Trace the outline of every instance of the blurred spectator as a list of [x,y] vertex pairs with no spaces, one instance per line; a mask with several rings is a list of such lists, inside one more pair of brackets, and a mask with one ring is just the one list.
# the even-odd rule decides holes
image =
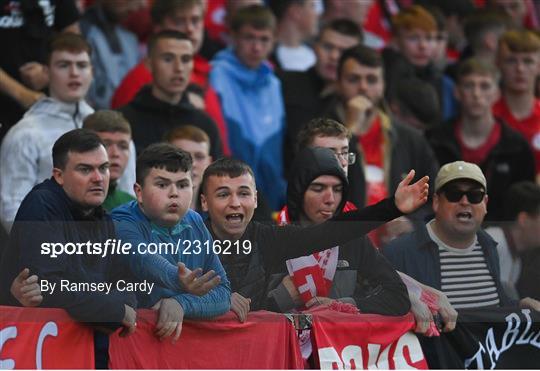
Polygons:
[[495,63],[498,46],[498,41],[500,37],[506,30],[510,26],[511,22],[509,18],[505,13],[498,10],[488,9],[478,9],[465,17],[463,21],[465,34],[467,45],[462,51],[459,61],[448,66],[446,72],[454,81],[457,80],[457,73],[460,63],[472,57],[479,59],[491,64]]
[[80,25],[81,31],[94,50],[92,57],[92,62],[94,77],[93,83],[88,93],[88,102],[96,109],[105,109],[110,107],[113,94],[124,77],[139,61],[138,42],[136,36],[120,25],[127,17],[132,10],[132,6],[137,3],[130,0],[96,0],[95,4],[87,10],[81,19]]
[[382,109],[384,87],[385,87],[382,57],[374,50],[361,45],[345,51],[339,61],[338,72],[337,94],[328,116],[344,124],[353,133],[349,148],[358,158],[357,162],[349,168],[349,178],[353,191],[366,197],[356,205],[360,206],[373,204],[395,192],[404,175],[411,169],[416,169],[416,179],[428,174],[432,183],[438,167],[434,154],[423,136],[415,130],[398,123]]
[[[445,18],[446,29],[448,33],[448,44],[447,53],[449,61],[456,62],[459,58],[460,54],[465,48],[467,43],[465,38],[464,29],[464,19],[475,10],[475,6],[472,0],[454,0],[450,1],[430,0],[416,0],[415,3],[419,5],[424,6],[429,10],[434,7],[438,9],[444,14]],[[437,16],[434,15],[436,20]]]
[[299,131],[307,122],[322,115],[330,101],[335,88],[335,83],[337,76],[337,66],[342,52],[346,49],[362,43],[363,37],[362,30],[352,21],[345,19],[339,19],[331,22],[323,27],[319,33],[314,49],[317,58],[315,66],[304,72],[286,72],[279,75],[282,82],[282,91],[285,105],[287,124],[284,147],[285,168],[288,168],[294,157],[294,150],[296,146],[296,138]]
[[210,76],[210,82],[218,94],[222,103],[223,111],[228,127],[231,151],[234,156],[247,162],[252,167],[260,190],[268,200],[274,211],[283,202],[285,193],[285,182],[283,174],[283,138],[285,127],[285,115],[280,82],[274,74],[267,59],[272,51],[276,21],[272,13],[268,8],[258,5],[253,5],[239,10],[230,22],[233,39],[233,45],[217,54],[213,61]]
[[139,42],[139,50],[145,49],[146,44],[149,37],[152,32],[152,26],[150,12],[150,5],[154,0],[131,0],[138,3],[133,6],[133,10],[130,12],[128,17],[122,22],[122,26],[136,35]]
[[108,155],[110,179],[107,195],[102,205],[103,208],[109,212],[116,207],[128,202],[135,198],[128,193],[118,189],[118,181],[122,176],[128,165],[132,166],[135,171],[135,161],[128,161],[134,154],[134,150],[130,155],[130,146],[133,146],[131,139],[131,129],[129,124],[122,114],[118,112],[107,110],[101,110],[93,113],[85,118],[83,124],[83,128],[94,131],[101,139],[106,149]]
[[372,7],[378,1],[370,0],[349,0],[345,1],[339,0],[323,0],[324,8],[324,12],[322,16],[322,20],[324,23],[328,23],[338,19],[348,19],[354,22],[359,28],[363,30],[364,44],[372,48],[379,50],[383,48],[387,40],[365,28],[366,21]]
[[456,89],[456,95],[461,105],[461,115],[456,121],[442,125],[428,134],[429,140],[441,165],[458,160],[462,160],[479,165],[488,178],[489,209],[487,220],[504,220],[503,204],[504,196],[509,187],[514,183],[527,180],[534,181],[534,157],[525,139],[519,134],[502,122],[493,117],[491,107],[499,97],[498,80],[498,71],[493,65],[474,59],[469,59],[459,67]]
[[241,9],[249,6],[256,5],[265,5],[265,0],[225,0],[225,18],[224,16],[225,25],[224,32],[221,33],[220,38],[224,46],[229,46],[233,43],[232,36],[230,33],[232,30],[231,24],[232,20],[237,12]]
[[304,43],[317,34],[318,30],[318,15],[316,11],[316,0],[271,0],[267,3],[276,17],[277,21],[277,42],[274,53],[274,57],[278,68],[287,71],[304,71],[315,64],[316,57],[313,49]]
[[510,26],[508,17],[503,13],[481,9],[472,14],[465,19],[464,29],[469,49],[467,55],[463,56],[462,60],[466,58],[473,57],[484,62],[494,64],[496,59],[499,40],[501,36]]
[[47,74],[45,70],[47,41],[56,32],[79,32],[78,23],[79,14],[74,0],[45,0],[37,1],[15,0],[1,0],[0,5],[0,47],[2,51],[0,58],[0,140],[4,137],[11,126],[21,119],[25,111],[44,95],[40,91],[48,85]]
[[521,286],[531,287],[539,282],[527,282],[520,278],[522,272],[523,256],[532,250],[540,248],[540,186],[531,182],[521,182],[513,185],[508,191],[504,200],[505,220],[504,224],[487,228],[486,230],[497,243],[502,285],[507,295],[514,300],[531,295],[519,292],[517,285],[519,279]]
[[191,174],[193,189],[193,197],[191,203],[190,208],[198,212],[202,211],[200,203],[200,185],[204,171],[212,162],[212,158],[210,155],[210,140],[207,134],[199,128],[189,125],[176,128],[165,135],[165,141],[189,153],[192,159],[192,164]]
[[92,80],[91,51],[90,45],[81,36],[70,33],[62,33],[50,41],[46,71],[48,75],[50,97],[43,98],[33,105],[20,121],[9,130],[2,143],[0,150],[0,218],[5,228],[9,230],[23,199],[34,186],[49,178],[53,169],[51,151],[54,143],[61,135],[75,128],[80,128],[85,117],[94,111],[84,100]]
[[540,282],[540,271],[538,268],[540,265],[540,249],[537,244],[535,248],[523,254],[522,260],[523,264],[522,265],[521,275],[518,280],[517,285],[518,293],[523,297],[531,297],[537,300],[540,300],[540,285],[537,284]]
[[[192,43],[194,51],[194,61],[193,70],[190,76],[190,86],[188,86],[189,96],[192,103],[203,109],[215,122],[218,126],[225,155],[229,154],[228,139],[226,126],[218,96],[208,82],[208,77],[210,66],[207,59],[200,54],[201,48],[204,42],[204,34],[203,21],[205,5],[204,0],[155,0],[151,9],[151,13],[154,33],[166,30],[173,30],[185,33]],[[143,86],[152,82],[152,75],[149,69],[149,62],[147,57],[131,70],[127,74],[114,94],[112,101],[112,108],[119,108],[131,102],[135,96]],[[199,95],[203,98],[204,102],[199,99]]]
[[454,115],[456,110],[456,104],[453,92],[453,82],[447,77],[441,74],[435,67],[433,61],[435,56],[437,25],[432,15],[422,7],[414,5],[404,10],[393,17],[393,47],[384,49],[383,54],[385,69],[386,97],[390,99],[396,93],[397,87],[401,84],[403,79],[409,77],[417,77],[433,85],[437,92],[441,106],[442,116],[445,121]]
[[149,144],[162,141],[165,133],[178,126],[193,125],[202,129],[210,137],[212,157],[217,158],[222,157],[222,148],[218,130],[213,120],[189,101],[186,91],[193,67],[193,48],[192,43],[186,35],[177,31],[162,31],[150,37],[148,52],[149,67],[152,73],[153,80],[151,85],[144,86],[130,103],[120,109],[131,126],[133,139],[137,153],[141,153]]
[[502,96],[493,108],[494,115],[502,119],[513,128],[523,134],[528,141],[535,155],[537,184],[540,184],[540,99],[535,97],[535,84],[540,74],[540,37],[529,31],[507,31],[500,40],[497,60],[499,68],[502,74],[503,83]]
[[389,106],[394,117],[400,122],[423,132],[438,126],[441,122],[440,104],[435,90],[432,85],[415,77],[405,78],[397,88],[396,94],[389,100]]
[[490,7],[494,7],[502,10],[510,16],[515,27],[520,28],[525,28],[536,29],[540,26],[538,16],[532,1],[530,0],[487,0],[487,5]]
[[444,15],[438,7],[434,6],[426,6],[426,8],[436,21],[437,29],[434,42],[435,44],[433,54],[433,61],[435,68],[437,68],[439,72],[444,72],[445,69],[449,62],[449,57],[447,53],[448,45],[448,38],[449,36],[447,28],[446,19]]

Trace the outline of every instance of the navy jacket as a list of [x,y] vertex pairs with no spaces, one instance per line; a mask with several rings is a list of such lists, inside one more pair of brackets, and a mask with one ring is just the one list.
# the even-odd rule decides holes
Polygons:
[[[31,274],[37,274],[40,280],[57,283],[54,294],[42,293],[43,297],[42,307],[50,307],[63,308],[76,320],[117,327],[124,317],[124,303],[136,309],[135,295],[116,291],[116,282],[120,279],[132,281],[123,271],[122,255],[110,255],[104,256],[87,254],[85,248],[83,254],[63,254],[53,258],[47,254],[42,254],[42,243],[85,243],[89,241],[96,243],[116,238],[113,222],[101,207],[96,208],[90,216],[84,216],[77,205],[69,199],[61,186],[53,179],[48,179],[33,188],[23,201],[18,211],[10,236],[10,244],[1,261],[0,278],[0,303],[8,305],[20,305],[10,293],[10,287],[13,280],[23,268],[29,267]],[[60,290],[60,280],[68,280],[75,283],[88,282],[109,282],[113,283],[111,292],[74,291]]]
[[[430,238],[425,225],[411,233],[404,235],[392,241],[382,250],[387,259],[392,263],[395,269],[408,275],[420,282],[441,291],[441,283],[440,262],[438,245]],[[511,306],[516,303],[509,299],[505,294],[500,282],[499,258],[496,248],[496,243],[485,231],[481,230],[477,233],[478,240],[486,259],[487,268],[494,280],[500,300],[501,306]]]

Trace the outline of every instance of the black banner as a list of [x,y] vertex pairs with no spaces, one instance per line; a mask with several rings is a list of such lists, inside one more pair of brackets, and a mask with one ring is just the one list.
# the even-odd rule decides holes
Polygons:
[[442,334],[440,338],[422,339],[422,343],[430,368],[463,369],[540,369],[540,313],[528,309],[506,308],[487,310],[463,310],[459,312],[457,327],[453,332]]

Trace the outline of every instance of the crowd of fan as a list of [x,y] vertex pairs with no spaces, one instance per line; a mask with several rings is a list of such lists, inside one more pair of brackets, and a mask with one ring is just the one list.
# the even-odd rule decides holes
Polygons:
[[[444,332],[453,330],[460,309],[517,306],[540,310],[540,89],[540,39],[538,2],[515,0],[374,1],[366,0],[152,0],[36,1],[0,0],[0,140],[0,218],[3,235],[0,281],[0,304],[65,308],[76,321],[96,322],[98,365],[106,365],[107,333],[121,326],[128,333],[135,330],[136,307],[159,310],[156,336],[179,338],[183,318],[210,318],[232,310],[241,322],[248,320],[249,311],[264,309],[283,312],[341,301],[363,312],[398,316],[413,311],[418,333],[433,334],[434,315],[442,318]],[[146,254],[97,258],[73,255],[54,259],[40,254],[40,243],[102,241],[114,238],[129,242],[227,241],[239,244],[250,242],[249,254],[217,255],[207,250],[193,255]],[[156,282],[153,294],[42,293],[37,280],[113,281],[119,277]],[[297,267],[316,262],[316,294],[309,296],[293,273]],[[438,314],[430,311],[419,291],[436,297]]]

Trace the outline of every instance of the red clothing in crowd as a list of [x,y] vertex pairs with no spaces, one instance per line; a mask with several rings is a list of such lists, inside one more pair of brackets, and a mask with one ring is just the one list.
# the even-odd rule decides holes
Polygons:
[[486,141],[480,146],[476,148],[470,148],[464,143],[463,138],[461,132],[461,128],[462,124],[460,120],[455,126],[455,135],[461,151],[463,161],[473,163],[481,166],[487,158],[492,149],[497,145],[500,140],[501,136],[501,126],[499,122],[496,122],[492,129],[492,130]]
[[364,162],[366,167],[365,169],[367,192],[367,206],[372,205],[380,201],[388,196],[388,191],[384,177],[384,150],[384,138],[380,116],[378,116],[368,131],[362,135],[358,136],[358,144],[362,151]]
[[[219,99],[214,89],[208,83],[208,75],[210,71],[210,64],[202,57],[197,54],[194,58],[194,67],[191,76],[191,82],[201,86],[204,90],[205,111],[215,122],[219,130],[223,148],[223,152],[226,156],[230,155],[230,151],[226,124],[223,116]],[[119,108],[129,103],[143,86],[152,82],[152,76],[150,71],[146,66],[143,60],[128,73],[118,87],[113,96],[111,103],[111,107],[115,109]]]
[[225,0],[213,0],[207,2],[207,9],[205,13],[204,26],[205,24],[205,31],[207,32],[207,36],[216,41],[224,44],[226,38],[224,35],[228,34],[228,28],[225,23],[226,9]]
[[526,138],[530,145],[535,157],[536,169],[536,175],[540,174],[540,99],[535,99],[533,109],[531,114],[529,117],[519,120],[513,115],[504,98],[501,98],[493,107],[493,114],[497,117],[503,120],[511,127],[522,134]]

